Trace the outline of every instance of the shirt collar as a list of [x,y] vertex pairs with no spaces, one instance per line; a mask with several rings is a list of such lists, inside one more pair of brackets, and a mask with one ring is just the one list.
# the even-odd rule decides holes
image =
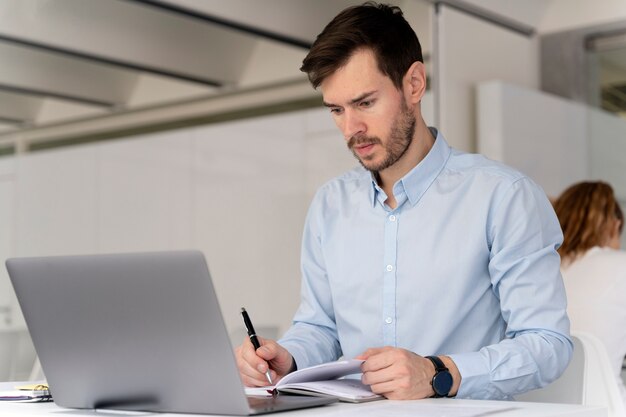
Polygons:
[[[394,194],[398,195],[403,192],[406,194],[411,205],[415,205],[437,177],[445,165],[451,154],[451,148],[436,128],[430,127],[431,134],[436,138],[433,146],[425,157],[410,171],[394,185],[393,190]],[[383,191],[378,185],[374,174],[370,173],[372,187],[370,189],[370,199],[372,206],[375,206],[377,194]]]

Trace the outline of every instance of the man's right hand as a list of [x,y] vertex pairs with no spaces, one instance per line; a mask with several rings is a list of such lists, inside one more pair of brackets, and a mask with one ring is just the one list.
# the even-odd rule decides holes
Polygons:
[[257,336],[261,345],[256,351],[249,338],[247,336],[242,344],[236,348],[235,353],[237,363],[242,380],[244,385],[252,387],[257,386],[267,386],[269,383],[266,377],[265,373],[269,368],[272,379],[275,385],[283,376],[289,373],[294,365],[294,360],[292,356],[288,351],[273,340],[265,339]]

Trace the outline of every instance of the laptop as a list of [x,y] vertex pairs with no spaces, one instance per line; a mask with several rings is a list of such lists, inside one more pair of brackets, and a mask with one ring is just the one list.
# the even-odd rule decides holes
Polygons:
[[233,351],[204,256],[198,251],[167,252],[7,259],[6,265],[35,347],[55,402],[62,407],[85,409],[111,409],[185,413],[251,415],[324,405],[337,400],[332,398],[279,395],[275,397],[246,397],[236,364]]

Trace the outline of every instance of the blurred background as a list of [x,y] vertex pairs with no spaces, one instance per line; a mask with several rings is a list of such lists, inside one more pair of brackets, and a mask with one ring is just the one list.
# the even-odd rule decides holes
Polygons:
[[[254,317],[258,333],[274,338],[286,330],[299,301],[299,252],[303,222],[312,194],[328,179],[356,165],[316,92],[298,69],[316,35],[342,8],[362,2],[341,0],[1,0],[0,5],[0,259],[23,256],[185,249],[199,249],[206,254],[228,329],[237,345],[244,335],[238,311],[244,305]],[[430,86],[422,106],[427,123],[438,127],[452,146],[471,152],[479,152],[518,168],[539,183],[550,197],[558,195],[568,184],[588,178],[610,181],[622,203],[626,202],[626,3],[622,0],[404,0],[390,2],[400,6],[422,42]],[[5,269],[0,267],[0,380],[29,378],[35,354]]]

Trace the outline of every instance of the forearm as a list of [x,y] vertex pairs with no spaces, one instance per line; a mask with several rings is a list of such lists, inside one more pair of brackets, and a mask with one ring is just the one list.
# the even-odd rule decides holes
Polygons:
[[461,376],[461,381],[457,394],[458,398],[487,399],[510,399],[512,395],[518,394],[545,386],[560,376],[569,362],[573,349],[572,343],[565,335],[547,331],[523,333],[512,339],[506,339],[497,344],[485,347],[476,352],[449,355],[456,365]]
[[336,360],[342,355],[341,350],[334,330],[326,327],[299,322],[292,326],[278,342],[290,352],[294,359],[299,369],[319,364]]

